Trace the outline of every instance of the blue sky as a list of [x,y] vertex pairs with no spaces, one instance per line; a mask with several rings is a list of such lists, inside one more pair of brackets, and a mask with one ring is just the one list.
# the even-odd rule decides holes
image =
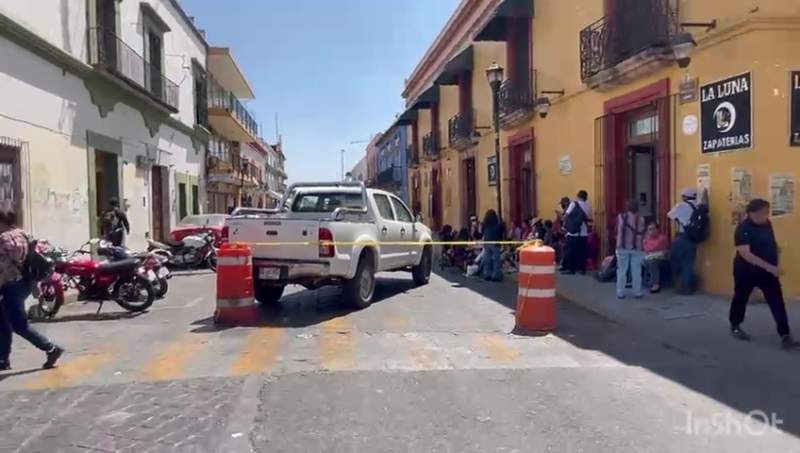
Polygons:
[[224,0],[181,0],[188,15],[195,16],[198,27],[206,30],[209,45],[230,48],[258,97],[247,105],[264,127],[264,135],[271,143],[275,136],[274,116],[277,111],[287,157],[287,171],[290,181],[337,180],[340,172],[340,149],[346,149],[346,168],[352,167],[363,154],[365,144],[349,145],[353,141],[365,140],[388,127],[403,107],[401,95],[404,82],[457,6],[460,0]]

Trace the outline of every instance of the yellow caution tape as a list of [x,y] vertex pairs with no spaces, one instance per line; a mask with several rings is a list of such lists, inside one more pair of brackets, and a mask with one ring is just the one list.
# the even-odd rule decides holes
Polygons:
[[231,244],[240,245],[275,246],[328,246],[332,245],[337,246],[376,246],[380,245],[389,246],[421,246],[436,245],[459,246],[507,245],[530,246],[541,246],[542,242],[538,239],[533,241],[430,241],[426,242],[412,241],[307,241],[289,241],[245,242],[235,242]]

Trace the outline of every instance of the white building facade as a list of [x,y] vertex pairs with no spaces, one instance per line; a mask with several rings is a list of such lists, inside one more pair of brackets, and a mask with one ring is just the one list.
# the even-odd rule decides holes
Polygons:
[[367,182],[368,172],[367,157],[368,156],[364,155],[349,172],[353,179],[357,181]]
[[5,100],[0,106],[0,202],[18,209],[24,228],[38,238],[45,238],[58,245],[73,248],[98,235],[99,216],[113,197],[120,200],[132,224],[128,246],[143,249],[147,237],[164,238],[183,216],[202,211],[205,191],[204,182],[206,146],[208,139],[206,63],[208,48],[204,38],[175,0],[124,1],[120,0],[40,0],[34,1],[0,0],[0,88]]

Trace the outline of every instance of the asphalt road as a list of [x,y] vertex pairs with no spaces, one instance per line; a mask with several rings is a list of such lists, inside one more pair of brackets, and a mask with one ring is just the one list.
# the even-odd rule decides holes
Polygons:
[[[217,328],[210,319],[214,308],[214,276],[204,273],[174,277],[169,295],[146,313],[132,317],[107,304],[98,318],[95,304],[67,306],[55,321],[35,324],[69,350],[58,369],[41,371],[42,354],[17,337],[10,372],[0,373],[0,451],[45,452],[73,451],[302,452],[509,452],[570,451],[657,452],[800,451],[800,401],[766,375],[781,371],[757,369],[745,356],[734,361],[671,345],[667,332],[637,331],[562,302],[559,329],[551,335],[533,337],[512,335],[515,288],[448,275],[434,277],[430,286],[416,289],[406,274],[382,274],[375,305],[354,313],[340,303],[336,288],[312,292],[293,288],[280,311],[267,312],[261,327]],[[766,427],[755,410],[776,414],[778,429]]]

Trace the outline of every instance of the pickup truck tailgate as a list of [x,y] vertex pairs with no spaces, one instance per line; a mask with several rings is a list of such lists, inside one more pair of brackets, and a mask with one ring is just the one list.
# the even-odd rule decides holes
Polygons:
[[[255,259],[303,260],[319,260],[318,236],[319,220],[309,220],[269,218],[241,218],[241,219],[228,219],[229,239],[231,243],[242,243],[250,245]],[[305,242],[310,244],[301,244]]]

